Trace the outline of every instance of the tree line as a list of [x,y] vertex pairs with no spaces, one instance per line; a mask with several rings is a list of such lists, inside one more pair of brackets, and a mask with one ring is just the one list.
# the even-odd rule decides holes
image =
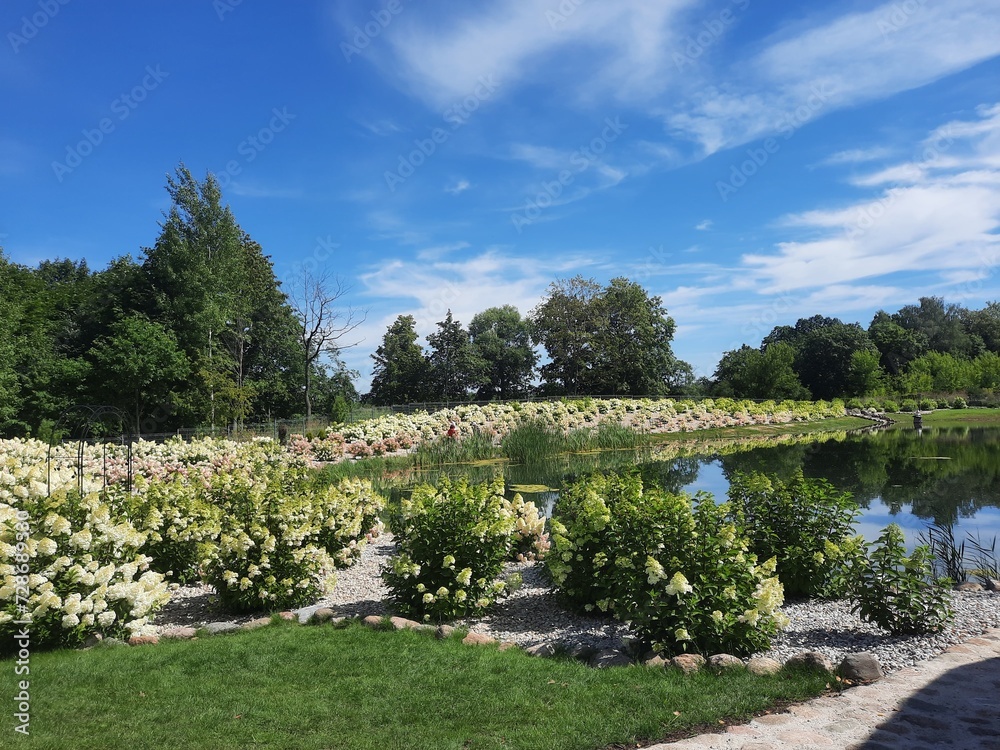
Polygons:
[[992,302],[977,310],[946,303],[942,297],[921,297],[917,304],[906,305],[894,313],[878,310],[868,327],[818,315],[800,319],[793,325],[776,326],[756,348],[746,345],[723,354],[712,380],[703,382],[705,389],[715,395],[755,398],[830,398],[963,392],[976,398],[1000,389],[1000,303]]
[[[492,307],[473,316],[467,329],[448,312],[444,320],[437,323],[437,330],[427,336],[428,351],[419,342],[414,316],[400,315],[388,328],[375,354],[372,387],[364,399],[376,405],[434,401],[512,399],[532,395],[585,395],[658,396],[683,392],[695,382],[691,366],[675,357],[670,347],[676,326],[659,297],[651,296],[638,284],[623,277],[613,279],[605,286],[579,276],[553,282],[542,301],[524,318],[515,306]],[[534,346],[544,347],[547,357],[542,365]]]
[[[210,174],[199,182],[182,163],[166,181],[171,202],[153,247],[142,248],[138,259],[117,256],[104,270],[92,271],[85,261],[47,260],[32,268],[10,262],[0,249],[0,436],[43,435],[68,409],[81,404],[107,404],[122,410],[137,433],[169,432],[180,427],[220,428],[258,421],[342,414],[348,403],[361,399],[354,382],[359,373],[347,369],[339,355],[357,342],[352,334],[365,315],[346,304],[348,288],[328,272],[301,267],[285,289],[277,278],[270,258],[223,203],[219,182]],[[420,345],[412,316],[400,316],[388,329],[375,355],[374,380],[366,400],[374,404],[519,398],[531,394],[664,395],[693,382],[691,367],[675,358],[670,347],[675,325],[660,301],[626,278],[613,279],[606,287],[579,277],[552,283],[544,300],[525,318],[512,306],[492,308],[475,315],[466,329],[449,314],[427,338],[428,351]],[[539,368],[538,345],[548,358]]]

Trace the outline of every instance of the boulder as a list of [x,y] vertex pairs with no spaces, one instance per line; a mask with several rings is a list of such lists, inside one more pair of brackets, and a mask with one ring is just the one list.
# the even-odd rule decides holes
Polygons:
[[984,587],[979,582],[963,582],[955,586],[956,591],[969,592],[976,592],[983,591]]
[[643,656],[641,662],[644,666],[658,668],[665,668],[670,662],[654,652],[649,652]]
[[421,623],[405,618],[395,616],[390,618],[390,621],[396,630],[402,630],[407,629],[416,630],[421,629],[424,627]]
[[837,669],[837,674],[844,679],[854,682],[867,683],[878,681],[884,677],[880,664],[875,655],[869,652],[862,652],[854,654],[848,654],[841,662]]
[[234,631],[238,629],[240,626],[233,622],[212,622],[203,626],[203,629],[211,635]]
[[519,644],[515,642],[509,641],[502,641],[499,646],[499,651],[505,651],[519,648]]
[[708,667],[714,672],[719,673],[726,670],[739,667],[741,668],[745,666],[742,660],[735,656],[728,654],[716,654],[709,657],[707,661]]
[[580,643],[573,643],[565,646],[565,652],[573,659],[584,662],[588,662],[600,650],[595,647]]
[[753,674],[763,676],[776,674],[781,668],[781,664],[776,660],[766,657],[752,657],[747,664],[747,669]]
[[498,642],[493,638],[483,634],[470,631],[465,637],[462,642],[467,645],[489,645]]
[[166,639],[187,640],[195,638],[197,635],[197,630],[192,627],[178,627],[166,630],[161,633],[161,638]]
[[279,613],[279,617],[283,620],[288,621],[295,621],[299,618],[296,614],[290,611],[284,611]]
[[243,623],[240,627],[241,630],[253,630],[270,625],[271,621],[269,617],[262,617]]
[[786,661],[786,665],[796,667],[803,667],[830,672],[834,671],[833,665],[831,661],[828,657],[821,653],[813,651],[806,651],[794,655]]
[[314,622],[318,622],[320,623],[330,621],[334,619],[336,615],[333,609],[326,607],[322,607],[317,609],[312,613],[311,618]]
[[436,629],[436,637],[440,639],[445,639],[450,637],[454,633],[456,629],[452,626],[441,624]]
[[600,669],[612,667],[627,666],[633,664],[632,660],[628,655],[617,649],[603,649],[594,654],[588,662],[591,667]]
[[680,669],[686,674],[690,674],[699,671],[706,663],[705,658],[698,654],[682,654],[672,658],[669,663]]
[[381,629],[383,626],[383,618],[375,615],[370,615],[362,618],[362,624],[373,629]]
[[159,637],[152,635],[134,635],[129,638],[128,643],[130,646],[153,645],[159,644]]
[[92,633],[88,635],[83,644],[83,648],[87,649],[92,648],[102,642],[104,638],[102,634],[98,633]]
[[526,649],[526,653],[532,656],[541,657],[553,657],[557,653],[557,649],[555,645],[547,642],[544,642],[530,646]]
[[1000,592],[1000,580],[994,579],[990,579],[987,583],[986,588],[991,591],[996,592]]

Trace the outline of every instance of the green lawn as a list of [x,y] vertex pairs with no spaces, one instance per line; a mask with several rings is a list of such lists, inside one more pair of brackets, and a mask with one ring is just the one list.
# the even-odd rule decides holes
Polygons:
[[[746,718],[767,708],[813,697],[826,689],[828,676],[798,672],[761,679],[742,670],[719,677],[706,673],[685,677],[679,671],[637,667],[594,670],[567,659],[539,659],[515,650],[465,646],[456,640],[437,641],[426,633],[373,631],[354,624],[349,627],[277,625],[255,631],[141,647],[101,647],[87,651],[58,651],[31,655],[31,737],[13,737],[13,718],[8,710],[3,747],[66,749],[107,748],[301,748],[446,750],[452,748],[504,748],[508,750],[589,750],[676,737]],[[0,664],[5,675],[14,675],[9,659]]]
[[[922,424],[926,427],[984,426],[993,426],[1000,425],[1000,409],[980,407],[961,409],[945,409],[922,412]],[[888,415],[904,426],[912,426],[912,412]]]

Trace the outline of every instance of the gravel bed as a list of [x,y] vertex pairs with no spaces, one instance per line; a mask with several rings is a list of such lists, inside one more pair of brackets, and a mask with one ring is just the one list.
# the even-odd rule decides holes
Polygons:
[[[782,607],[792,623],[773,640],[772,649],[764,654],[781,661],[800,651],[820,651],[837,664],[845,654],[863,651],[874,652],[886,673],[896,671],[937,655],[949,647],[1000,626],[1000,592],[955,592],[953,596],[954,621],[941,633],[924,636],[892,636],[852,615],[846,601],[796,602]],[[488,616],[454,623],[501,640],[528,646],[543,642],[558,642],[598,648],[623,648],[632,634],[628,626],[607,618],[582,616],[563,608],[546,580],[540,563],[509,564],[507,573],[521,573],[523,585],[496,605]],[[378,574],[382,565],[393,552],[393,538],[387,534],[367,545],[358,561],[350,568],[337,571],[337,582],[331,593],[316,603],[345,616],[383,615],[392,613],[385,599],[388,593]],[[184,586],[174,591],[172,601],[157,614],[156,625],[160,629],[218,621],[244,622],[254,616],[235,618],[222,612],[215,603],[214,590],[208,586]]]

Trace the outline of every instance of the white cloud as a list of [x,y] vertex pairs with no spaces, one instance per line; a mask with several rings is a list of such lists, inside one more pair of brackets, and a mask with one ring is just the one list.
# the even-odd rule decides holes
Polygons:
[[695,227],[696,230],[701,231],[706,231],[710,230],[713,224],[711,220],[706,219],[698,223]]
[[821,164],[828,165],[855,164],[879,160],[889,157],[892,153],[891,149],[884,147],[873,147],[865,149],[851,149],[838,152],[833,154],[822,161]]
[[471,187],[471,183],[465,179],[460,179],[455,182],[446,186],[445,191],[452,195],[457,195],[467,190]]
[[[1000,263],[1000,168],[983,168],[1000,156],[1000,118],[996,107],[979,108],[979,119],[952,123],[937,131],[922,145],[937,144],[934,148],[921,151],[926,160],[893,165],[854,184],[874,187],[895,184],[869,199],[841,207],[812,210],[783,218],[784,227],[804,229],[809,239],[779,242],[777,253],[745,254],[743,261],[764,293],[840,285],[905,272],[942,272],[946,274],[979,273]],[[950,134],[950,142],[939,139],[942,132]]]

